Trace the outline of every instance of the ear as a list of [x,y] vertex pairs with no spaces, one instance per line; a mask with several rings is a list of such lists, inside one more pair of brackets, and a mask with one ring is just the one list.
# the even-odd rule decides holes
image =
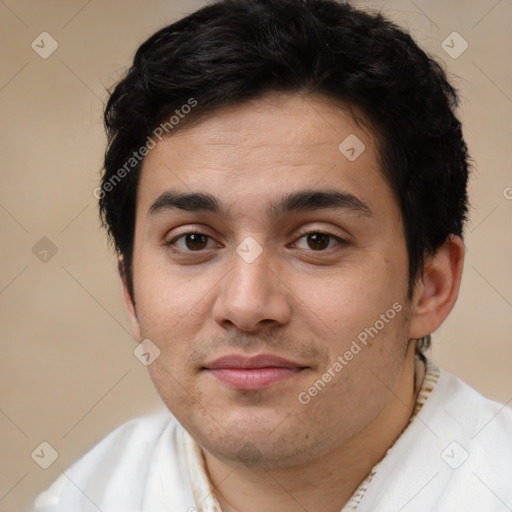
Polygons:
[[137,315],[135,301],[129,289],[126,268],[123,256],[120,256],[118,260],[118,270],[122,282],[123,292],[123,300],[131,321],[133,336],[136,342],[140,343],[143,339],[141,332],[140,324]]
[[465,251],[462,239],[455,235],[450,235],[447,241],[432,255],[426,259],[421,279],[416,285],[413,298],[411,327],[410,328],[410,338],[417,339],[432,333],[442,324],[452,309],[458,296],[461,281]]

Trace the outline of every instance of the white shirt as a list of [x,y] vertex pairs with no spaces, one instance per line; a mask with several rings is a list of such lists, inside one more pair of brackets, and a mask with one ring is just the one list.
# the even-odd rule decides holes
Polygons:
[[[426,373],[419,393],[415,412],[408,426],[383,458],[370,472],[341,512],[466,512],[473,511],[498,512],[512,510],[512,410],[485,398],[458,378],[438,368],[428,360]],[[212,512],[221,512],[208,478],[200,448],[166,408],[161,412],[132,420],[119,427],[61,475],[48,490],[39,495],[34,505],[33,512]]]

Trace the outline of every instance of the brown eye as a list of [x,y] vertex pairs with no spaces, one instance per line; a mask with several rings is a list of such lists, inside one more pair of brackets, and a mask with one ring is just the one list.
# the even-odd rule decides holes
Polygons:
[[328,233],[316,231],[305,232],[293,245],[297,248],[305,251],[326,252],[336,249],[340,249],[348,245],[347,241],[335,235]]
[[185,244],[188,249],[195,251],[204,249],[207,245],[209,237],[205,235],[196,233],[185,234]]
[[307,242],[309,247],[314,250],[323,250],[329,246],[331,236],[327,234],[323,233],[311,233],[307,235]]
[[175,238],[166,244],[167,245],[173,247],[182,252],[199,252],[205,249],[210,249],[215,246],[215,241],[210,236],[197,232],[188,232],[190,233],[185,233]]

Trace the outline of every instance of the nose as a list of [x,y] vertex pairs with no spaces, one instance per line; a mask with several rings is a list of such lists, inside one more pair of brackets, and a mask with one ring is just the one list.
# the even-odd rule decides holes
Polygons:
[[242,331],[253,332],[288,323],[291,317],[291,303],[289,290],[276,271],[277,269],[271,268],[271,257],[265,249],[255,261],[249,262],[245,260],[237,253],[233,254],[232,269],[221,282],[216,300],[213,307],[213,315],[216,322],[224,328],[235,326]]

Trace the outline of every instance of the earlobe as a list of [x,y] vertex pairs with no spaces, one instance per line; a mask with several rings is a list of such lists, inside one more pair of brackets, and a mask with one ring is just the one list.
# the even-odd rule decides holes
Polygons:
[[122,254],[118,260],[118,269],[122,284],[123,301],[130,318],[133,336],[136,342],[140,343],[143,339],[141,332],[140,324],[138,318],[134,299],[128,285],[128,279],[127,277],[125,264]]
[[422,279],[417,283],[413,300],[412,315],[410,334],[410,338],[417,339],[432,333],[442,324],[452,309],[458,296],[461,281],[465,251],[462,239],[455,235],[451,235],[445,243],[432,255],[426,258]]

